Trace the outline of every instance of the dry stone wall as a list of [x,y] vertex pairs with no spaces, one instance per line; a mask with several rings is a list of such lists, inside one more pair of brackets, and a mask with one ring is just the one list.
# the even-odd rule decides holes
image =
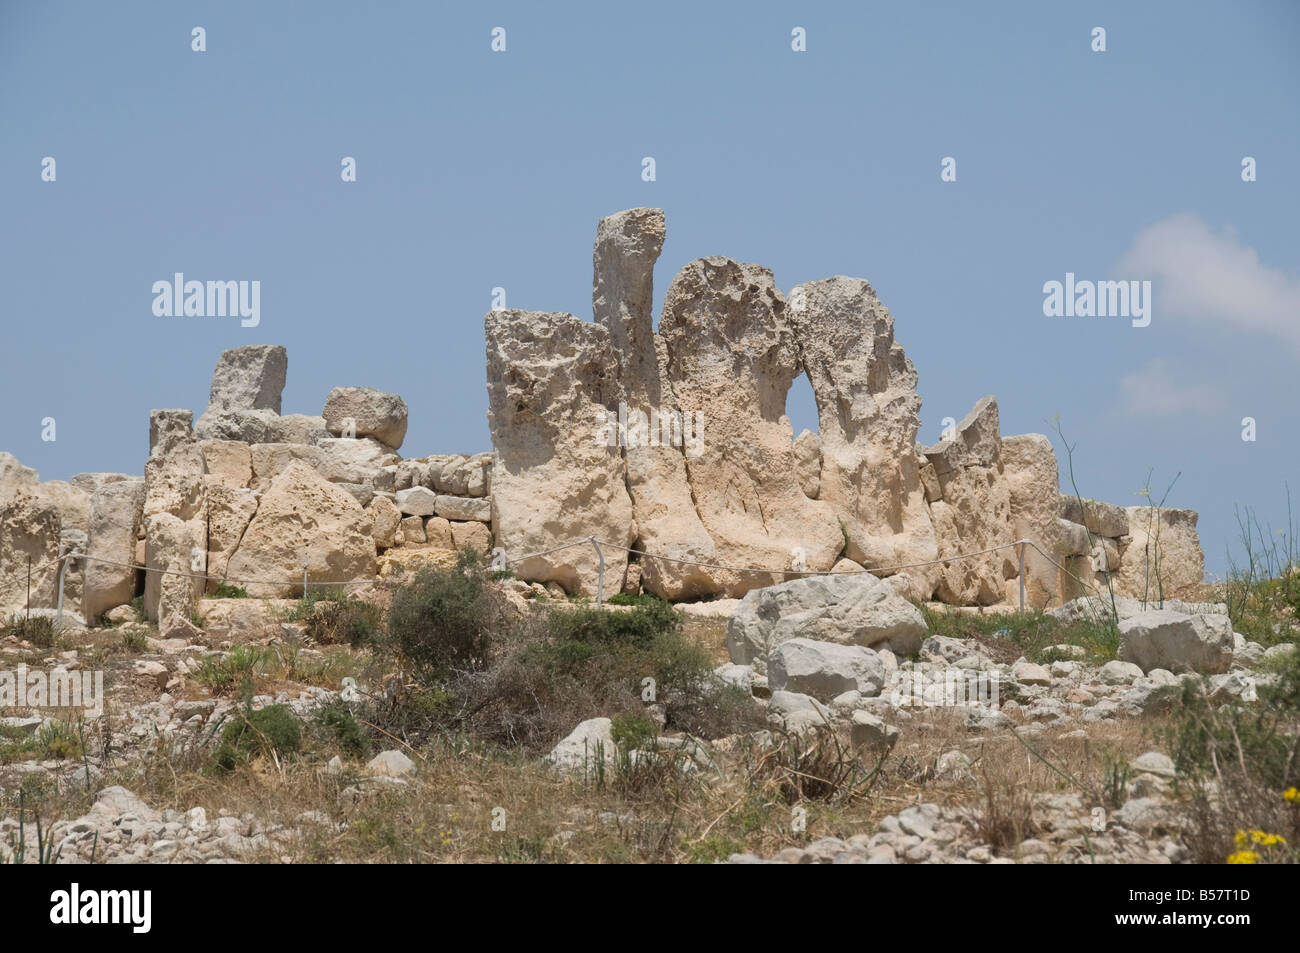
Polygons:
[[[11,455],[0,451],[0,612],[22,608],[29,600],[25,565],[32,559],[31,606],[46,609],[56,602],[59,557],[72,551],[94,558],[68,561],[63,601],[91,621],[138,596],[160,628],[184,636],[196,600],[226,581],[267,597],[300,593],[304,565],[309,583],[365,583],[429,565],[447,566],[466,545],[485,558],[507,559],[518,577],[578,596],[595,596],[601,574],[592,536],[605,545],[605,594],[648,591],[670,599],[736,596],[809,573],[876,571],[892,592],[912,600],[989,605],[1019,600],[1018,540],[1025,539],[1025,598],[1032,607],[1055,607],[1096,588],[1150,601],[1196,597],[1204,573],[1194,511],[1113,505],[1061,496],[1056,456],[1043,434],[1001,436],[996,398],[984,397],[937,445],[920,447],[917,374],[895,334],[895,320],[866,281],[839,275],[781,292],[768,269],[717,256],[687,262],[670,283],[657,331],[652,307],[654,269],[666,235],[663,211],[639,207],[600,220],[593,253],[593,322],[568,314],[500,310],[484,319],[491,453],[401,456],[410,411],[400,396],[365,386],[336,386],[316,414],[281,414],[289,358],[283,346],[253,345],[222,352],[213,373],[208,405],[195,424],[190,410],[154,410],[143,476],[93,472],[46,483]],[[784,409],[789,389],[801,373],[811,382],[820,430],[794,435]]]

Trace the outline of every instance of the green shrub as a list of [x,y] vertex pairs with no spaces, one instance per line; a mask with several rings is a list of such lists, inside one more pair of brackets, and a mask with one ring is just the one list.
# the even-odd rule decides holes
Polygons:
[[346,643],[355,647],[375,642],[382,627],[383,614],[379,607],[340,591],[308,593],[291,615],[292,620],[305,623],[305,634],[319,644],[339,644]]
[[22,613],[15,613],[0,629],[0,635],[14,637],[22,641],[26,641],[39,648],[49,649],[54,647],[57,634],[53,619],[43,615],[27,616]]
[[665,694],[665,707],[668,723],[676,729],[701,738],[712,739],[747,731],[757,731],[766,727],[765,712],[757,703],[750,692],[736,686],[704,678],[697,678],[686,683],[683,687]]
[[1166,733],[1167,747],[1178,771],[1178,787],[1189,803],[1194,830],[1188,842],[1198,863],[1221,863],[1233,851],[1239,831],[1260,830],[1283,835],[1292,846],[1300,843],[1300,808],[1286,800],[1285,793],[1300,784],[1300,656],[1300,647],[1276,663],[1274,671],[1258,681],[1255,701],[1230,700],[1220,703],[1209,698],[1202,682],[1189,680],[1183,686],[1182,706],[1177,709]]
[[388,632],[393,648],[423,678],[444,678],[456,671],[475,671],[486,663],[495,639],[503,634],[507,621],[503,598],[491,582],[473,550],[466,548],[458,553],[455,566],[450,569],[427,567],[417,572],[412,580],[394,593],[387,618]]
[[682,622],[671,604],[656,597],[641,597],[632,611],[611,611],[594,608],[557,608],[549,614],[548,625],[550,637],[557,643],[576,642],[591,645],[647,645],[658,635],[679,630]]
[[43,757],[50,759],[78,759],[82,757],[83,747],[79,732],[69,723],[52,719],[46,721],[36,733],[36,744]]
[[249,645],[237,645],[224,655],[213,654],[204,657],[192,672],[194,680],[205,686],[215,695],[228,694],[264,671],[273,656],[269,651]]
[[39,756],[38,744],[34,734],[28,734],[26,730],[21,728],[13,728],[0,724],[0,765],[7,764],[17,761],[26,760]]
[[631,606],[646,605],[656,601],[660,601],[659,597],[645,593],[634,595],[619,592],[613,595],[605,600],[608,605]]
[[121,645],[125,651],[133,653],[139,653],[144,651],[147,646],[147,637],[146,633],[143,629],[132,627],[121,632]]
[[228,598],[245,599],[250,597],[246,589],[237,585],[225,583],[220,583],[216,588],[213,594],[213,598]]
[[298,752],[301,744],[301,726],[298,719],[287,706],[276,704],[255,711],[245,710],[223,729],[219,746],[213,757],[214,766],[221,771],[232,771],[239,765],[259,755],[269,756],[273,751],[278,758]]
[[351,711],[341,703],[334,703],[322,707],[316,712],[315,723],[338,743],[344,752],[358,758],[363,756],[369,751],[369,742],[362,728]]
[[1004,661],[1010,661],[1021,655],[1041,664],[1047,664],[1059,657],[1051,647],[1064,644],[1080,646],[1086,650],[1091,662],[1099,664],[1115,658],[1119,642],[1118,627],[1113,617],[1104,612],[1097,619],[1083,619],[1070,623],[1064,623],[1042,612],[1010,612],[979,616],[962,613],[935,611],[923,606],[921,610],[931,634],[980,640],[992,650],[994,657]]
[[623,713],[613,717],[611,731],[615,744],[624,751],[652,749],[658,736],[658,729],[654,722],[642,715],[631,713]]

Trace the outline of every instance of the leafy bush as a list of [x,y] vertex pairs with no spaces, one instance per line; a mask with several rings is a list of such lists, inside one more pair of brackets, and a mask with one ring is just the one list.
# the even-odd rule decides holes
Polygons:
[[335,703],[321,707],[315,714],[315,723],[338,743],[345,753],[358,758],[364,756],[369,751],[369,741],[352,712],[343,704]]
[[612,719],[611,733],[616,745],[624,751],[652,748],[658,735],[658,729],[654,722],[642,715],[631,713],[623,713]]
[[649,605],[662,600],[656,596],[645,593],[634,595],[619,592],[609,597],[605,600],[608,605],[633,606]]
[[668,723],[676,729],[701,738],[713,739],[742,732],[762,730],[767,725],[765,713],[748,690],[707,678],[696,678],[687,681],[681,688],[666,695],[665,706]]
[[628,645],[647,645],[659,634],[680,629],[680,618],[668,602],[653,596],[641,596],[633,611],[612,611],[594,608],[556,609],[551,614],[548,625],[551,638],[557,644],[576,642],[591,646]]
[[246,589],[240,586],[223,582],[218,585],[213,594],[213,598],[232,598],[245,599],[250,597]]
[[[1178,788],[1189,803],[1194,826],[1187,843],[1199,863],[1220,863],[1237,849],[1240,832],[1265,831],[1281,835],[1292,845],[1300,844],[1300,809],[1286,797],[1300,782],[1300,647],[1282,658],[1270,675],[1259,679],[1256,702],[1229,701],[1221,704],[1210,699],[1202,682],[1190,680],[1184,685],[1182,703],[1166,733],[1168,746],[1178,772]],[[1293,852],[1286,852],[1292,861],[1299,859]]]
[[503,597],[491,582],[473,550],[466,547],[458,553],[455,566],[450,569],[427,567],[416,573],[412,581],[394,593],[387,618],[389,638],[398,655],[412,667],[421,678],[445,678],[456,672],[475,671],[486,663],[494,641],[507,628],[507,616]]
[[346,643],[355,647],[376,641],[382,627],[383,614],[379,607],[340,591],[308,592],[290,616],[291,620],[305,623],[305,634],[319,644],[337,644]]
[[300,722],[288,707],[283,705],[270,705],[258,710],[243,710],[222,732],[220,744],[213,758],[214,766],[221,771],[232,771],[239,765],[259,755],[268,756],[273,752],[278,756],[290,755],[299,751],[302,735]]
[[[513,617],[503,597],[469,554],[463,554],[454,570],[424,570],[395,595],[389,615],[389,646],[413,678],[393,682],[388,701],[375,706],[371,715],[385,729],[406,738],[452,731],[494,744],[519,745],[534,751],[547,750],[579,721],[592,717],[644,716],[648,701],[661,701],[669,712],[669,728],[677,729],[673,712],[701,724],[706,718],[693,714],[713,696],[709,653],[682,633],[680,618],[667,602],[648,596],[625,610],[567,606],[536,607],[528,617]],[[656,698],[642,698],[648,679],[654,680]]]

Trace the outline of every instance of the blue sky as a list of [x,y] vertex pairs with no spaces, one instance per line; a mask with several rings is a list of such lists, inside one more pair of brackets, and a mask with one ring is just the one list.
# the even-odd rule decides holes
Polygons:
[[[1132,504],[1151,466],[1159,488],[1182,471],[1169,503],[1199,509],[1208,568],[1222,572],[1238,502],[1285,522],[1284,481],[1299,473],[1300,129],[1300,4],[1276,3],[561,4],[5,3],[0,5],[0,275],[7,293],[0,361],[0,446],[51,480],[85,470],[142,471],[151,407],[203,408],[219,351],[247,343],[283,343],[290,353],[284,412],[318,413],[331,386],[356,383],[401,393],[412,410],[405,455],[488,449],[482,320],[494,286],[506,288],[508,306],[590,315],[591,245],[599,217],[634,205],[665,208],[669,232],[655,281],[658,303],[678,267],[716,253],[772,267],[780,287],[839,273],[868,278],[895,316],[897,334],[919,371],[924,443],[986,393],[998,395],[1004,433],[1043,432],[1056,413],[1072,442],[1083,493]],[[1141,329],[1120,318],[1045,318],[1042,285],[1065,276],[1153,280],[1153,323]],[[155,318],[151,284],[178,271],[192,278],[261,280],[261,321]],[[817,424],[809,389],[797,382],[788,406],[796,429]],[[358,182],[340,181],[341,157],[357,158]],[[957,182],[940,182],[942,157],[957,158]],[[1242,156],[1256,157],[1258,181],[1241,182]],[[206,28],[207,52],[191,51],[192,27]],[[56,158],[57,181],[41,182],[42,157]],[[1107,29],[1107,52],[1090,50],[1094,26]],[[506,28],[507,52],[489,50],[495,26]],[[807,30],[807,52],[790,50],[793,27]],[[656,158],[657,181],[641,181],[642,157]],[[57,441],[41,441],[43,417],[56,418]],[[1241,441],[1244,416],[1256,418],[1257,440]]]

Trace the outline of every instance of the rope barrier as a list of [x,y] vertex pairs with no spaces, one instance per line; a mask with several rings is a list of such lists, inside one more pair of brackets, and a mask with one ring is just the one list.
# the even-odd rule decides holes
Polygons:
[[[168,575],[176,575],[192,579],[225,583],[264,585],[301,585],[303,581],[301,576],[290,580],[280,579],[244,579],[165,569],[115,561],[82,553],[74,552],[67,554],[66,558],[84,559],[122,568]],[[368,585],[374,582],[370,579],[357,579],[340,581],[308,581],[311,586],[352,585]]]
[[952,561],[983,555],[1029,542],[1028,540],[1019,540],[1011,543],[1002,544],[983,550],[922,562],[892,566],[847,570],[836,572],[829,570],[772,569],[754,567],[740,567],[706,563],[655,554],[611,543],[600,541],[604,545],[653,559],[727,571],[766,574],[830,575],[873,574],[881,572],[889,572]]
[[1081,586],[1099,595],[1103,592],[1099,587],[1083,579],[1057,561],[1032,539],[1025,538],[975,551],[929,560],[892,566],[875,567],[836,572],[832,570],[804,570],[785,568],[778,569],[715,564],[652,553],[590,537],[586,537],[551,549],[505,561],[506,566],[517,565],[528,560],[586,544],[598,544],[646,558],[689,566],[741,573],[809,576],[873,574],[890,573],[920,567],[943,564],[990,554],[1003,550],[1023,546],[1032,547],[1051,565],[1067,575]]
[[[645,558],[702,568],[741,573],[808,576],[847,575],[891,573],[913,568],[945,564],[1023,546],[1030,546],[1053,566],[1086,588],[1101,595],[1101,588],[1084,580],[1059,563],[1032,539],[1021,539],[976,551],[912,563],[837,572],[826,570],[777,569],[716,564],[658,554],[588,537],[542,551],[504,561],[504,565],[510,566],[580,546],[587,545],[605,546]],[[227,584],[293,586],[305,584],[309,587],[371,585],[374,579],[363,579],[313,582],[307,579],[234,578],[126,563],[73,551],[40,566],[55,564],[64,560],[82,559],[120,568]]]

